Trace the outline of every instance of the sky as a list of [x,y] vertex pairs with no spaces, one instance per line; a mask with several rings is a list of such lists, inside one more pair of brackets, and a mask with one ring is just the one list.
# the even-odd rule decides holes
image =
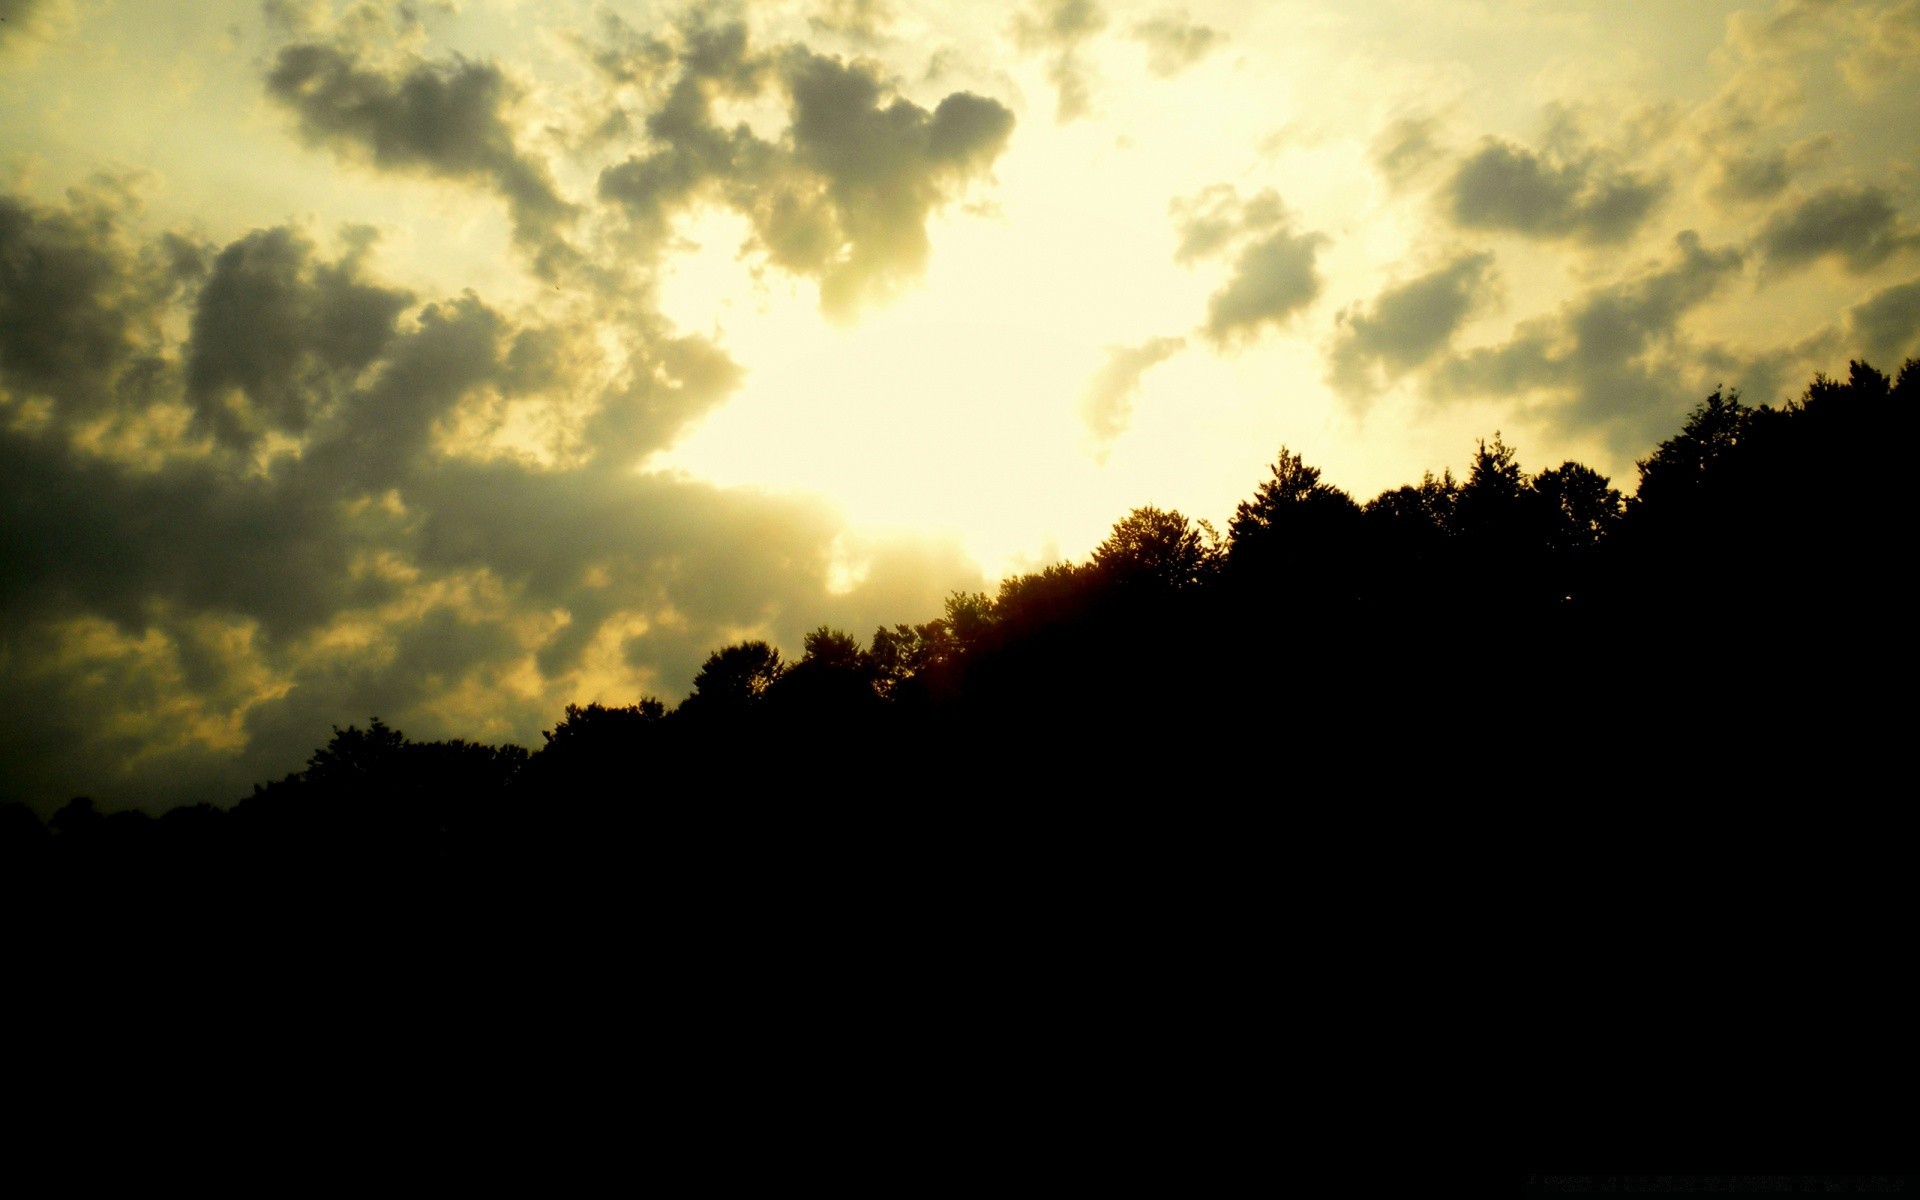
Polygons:
[[1359,499],[1466,462],[1496,430],[1532,470],[1580,460],[1631,492],[1636,464],[1716,387],[1778,405],[1859,357],[1889,371],[1920,350],[1919,0],[1229,2],[798,0],[650,4],[563,0],[0,0],[0,795],[45,809],[83,793],[109,807],[231,800],[298,767],[334,728],[378,716],[412,736],[538,744],[568,703],[678,700],[712,649],[756,637],[796,653],[806,631],[932,619],[948,594],[1089,552],[1127,511],[1149,503],[1224,525],[1285,445]]

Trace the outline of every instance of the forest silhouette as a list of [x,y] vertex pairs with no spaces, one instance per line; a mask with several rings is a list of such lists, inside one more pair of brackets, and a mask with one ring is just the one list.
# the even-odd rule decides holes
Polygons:
[[0,874],[52,897],[315,894],[373,898],[416,893],[526,897],[565,883],[755,876],[830,895],[850,865],[911,881],[932,865],[952,874],[988,845],[981,869],[1041,872],[1048,863],[1233,890],[1271,847],[1245,844],[1251,820],[1307,832],[1419,799],[1420,816],[1393,837],[1474,824],[1515,796],[1553,794],[1566,812],[1655,794],[1729,804],[1798,787],[1872,786],[1876,765],[1898,741],[1894,707],[1857,682],[1905,647],[1903,555],[1913,498],[1900,457],[1911,451],[1920,364],[1909,359],[1894,380],[1857,361],[1845,380],[1816,377],[1800,399],[1775,409],[1715,391],[1641,463],[1632,496],[1576,461],[1530,473],[1499,433],[1478,443],[1464,479],[1445,472],[1358,502],[1287,448],[1223,530],[1156,507],[1134,509],[1088,559],[1005,579],[994,593],[954,593],[936,618],[854,634],[821,627],[793,662],[762,640],[714,650],[681,702],[570,705],[537,749],[412,739],[378,719],[337,729],[304,767],[228,806],[210,801],[153,815],[73,799],[45,822],[20,804],[0,809]]

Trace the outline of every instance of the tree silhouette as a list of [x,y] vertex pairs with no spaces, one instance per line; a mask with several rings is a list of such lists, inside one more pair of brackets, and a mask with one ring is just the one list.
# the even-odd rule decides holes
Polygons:
[[1262,600],[1297,604],[1313,598],[1352,598],[1362,510],[1346,492],[1322,482],[1319,469],[1306,465],[1299,455],[1282,446],[1267,480],[1260,484],[1251,500],[1239,504],[1230,523],[1226,565],[1241,590],[1260,594]]
[[739,715],[757,708],[784,671],[779,651],[763,640],[753,640],[728,646],[710,655],[694,678],[692,692],[682,704],[682,709],[704,716]]
[[1365,585],[1374,599],[1395,604],[1427,604],[1450,594],[1452,561],[1449,556],[1457,529],[1457,511],[1461,488],[1449,470],[1438,477],[1426,472],[1420,484],[1384,491],[1362,509],[1367,561]]
[[305,778],[308,783],[321,788],[347,790],[363,788],[384,777],[408,743],[404,735],[375,716],[365,731],[351,725],[344,730],[335,727],[333,737],[325,747],[316,750],[308,761]]
[[917,625],[902,624],[877,628],[871,640],[868,656],[874,675],[874,685],[882,698],[903,703],[911,693],[924,700],[927,689],[935,685],[935,676],[952,664],[960,650],[944,617]]
[[1725,394],[1718,389],[1690,414],[1679,435],[1661,442],[1652,455],[1638,462],[1639,485],[1631,507],[1668,505],[1678,507],[1686,505],[1712,483],[1716,470],[1727,462],[1753,422],[1754,411],[1741,404],[1737,389]]
[[37,870],[42,866],[50,832],[29,807],[19,802],[0,803],[0,871],[18,878],[20,873]]
[[956,644],[964,650],[972,650],[984,645],[991,632],[994,622],[993,600],[981,592],[956,592],[949,595],[945,603],[945,622]]
[[1505,444],[1500,432],[1496,430],[1491,441],[1478,439],[1467,480],[1460,488],[1455,523],[1463,531],[1500,524],[1507,520],[1525,492],[1526,476],[1518,461],[1517,452]]
[[667,714],[662,701],[648,696],[632,706],[610,708],[595,702],[582,707],[570,703],[565,707],[563,720],[552,730],[542,732],[546,752],[563,756],[600,744],[626,742],[642,736],[656,728]]
[[805,636],[803,657],[775,678],[766,691],[768,703],[790,720],[802,720],[815,726],[824,721],[855,720],[871,715],[881,701],[876,686],[878,668],[856,639],[847,633],[822,626]]
[[54,836],[63,839],[82,839],[93,833],[104,820],[91,797],[79,796],[71,799],[49,819],[47,827]]
[[1192,522],[1177,511],[1148,507],[1137,508],[1116,524],[1106,540],[1092,552],[1092,568],[1108,585],[1165,594],[1193,588],[1212,578],[1224,556],[1219,537],[1207,521]]
[[1305,464],[1301,456],[1283,445],[1270,469],[1270,478],[1259,485],[1253,498],[1238,505],[1229,526],[1229,536],[1237,548],[1259,540],[1264,536],[1286,531],[1288,525],[1322,509],[1343,512],[1358,509],[1344,491],[1322,482],[1320,469]]
[[1102,580],[1093,570],[1057,562],[1039,571],[1010,576],[1002,581],[994,602],[994,619],[1004,633],[1017,634],[1082,619],[1094,591]]
[[1567,461],[1560,466],[1540,473],[1532,482],[1532,488],[1543,500],[1550,519],[1547,535],[1549,548],[1557,554],[1572,555],[1591,553],[1617,529],[1625,513],[1625,500],[1619,491],[1611,487],[1607,477],[1577,462]]

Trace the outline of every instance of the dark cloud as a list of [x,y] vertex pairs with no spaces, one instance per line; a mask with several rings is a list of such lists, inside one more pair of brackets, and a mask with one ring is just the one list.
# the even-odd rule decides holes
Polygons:
[[1192,21],[1184,11],[1158,15],[1136,24],[1131,29],[1132,36],[1148,48],[1148,68],[1154,75],[1164,78],[1174,76],[1197,63],[1226,42],[1228,36],[1215,29]]
[[670,444],[683,429],[734,391],[745,373],[723,349],[699,335],[673,336],[662,333],[648,340],[633,365],[629,384],[607,393],[598,412],[586,423],[586,440],[596,457],[624,466],[638,461],[652,450]]
[[1667,191],[1667,181],[1605,166],[1591,156],[1564,157],[1556,154],[1539,154],[1509,142],[1490,137],[1456,169],[1445,190],[1451,218],[1462,228],[1494,230],[1547,238],[1568,238],[1596,245],[1622,241],[1637,231]]
[[[49,211],[7,196],[0,209],[0,465],[0,793],[47,808],[78,792],[150,804],[239,799],[248,783],[294,770],[331,727],[378,713],[418,737],[477,736],[533,742],[567,700],[629,702],[642,686],[677,698],[708,651],[750,628],[792,647],[823,619],[871,613],[913,595],[932,613],[947,588],[978,584],[978,573],[953,550],[884,558],[851,593],[827,589],[839,519],[824,507],[633,470],[736,385],[740,369],[710,340],[676,335],[658,319],[570,326],[513,316],[470,294],[418,303],[369,274],[359,234],[330,256],[295,228],[256,230],[224,247],[128,237],[114,211],[89,202]],[[555,458],[456,448],[449,435],[498,406],[550,410],[575,451]],[[117,419],[158,444],[101,442],[96,427]],[[168,344],[165,328],[187,330],[184,346]],[[606,361],[611,336],[625,361]]]
[[44,207],[0,194],[0,420],[27,428],[46,426],[56,435],[130,444],[147,456],[166,454],[165,442],[146,426],[152,413],[178,403],[179,371],[166,353],[167,337],[160,318],[169,304],[193,292],[206,267],[207,250],[193,239],[169,233],[137,247],[119,237],[118,222],[138,210],[127,180],[101,177],[71,191],[64,206]]
[[748,52],[746,28],[739,23],[718,27],[695,23],[682,31],[678,73],[664,101],[644,120],[644,130],[653,148],[602,171],[598,186],[600,196],[623,207],[646,246],[657,247],[668,234],[671,218],[695,199],[705,198],[721,184],[738,179],[743,182],[733,195],[751,196],[750,183],[766,172],[780,149],[760,140],[744,124],[728,131],[716,125],[711,109],[718,98],[755,98],[772,70],[769,58]]
[[338,508],[344,497],[309,474],[266,481],[204,460],[177,461],[154,471],[92,457],[52,439],[10,433],[1,439],[0,524],[9,555],[0,582],[0,610],[10,617],[85,612],[125,629],[140,629],[159,612],[242,614],[271,632],[290,636],[313,628],[342,607],[378,602],[391,592],[377,580],[350,577],[355,551],[365,548],[363,524],[344,520]]
[[1770,271],[1788,271],[1803,267],[1830,255],[1852,272],[1867,272],[1897,252],[1911,247],[1920,241],[1899,219],[1899,213],[1886,192],[1877,187],[1833,186],[1811,194],[1792,207],[1775,214],[1760,231],[1758,242]]
[[[762,210],[759,228],[774,260],[820,275],[822,306],[830,313],[848,314],[869,295],[882,295],[923,270],[928,250],[924,223],[932,210],[948,201],[969,180],[984,172],[1004,149],[1013,127],[1013,114],[994,100],[969,93],[950,94],[930,113],[899,97],[889,99],[880,81],[865,68],[813,54],[796,53],[788,59],[786,74],[793,102],[792,139],[795,163],[821,186],[825,203],[795,222],[790,215]],[[838,242],[834,255],[809,262],[806,253]],[[833,231],[824,242],[812,234],[820,226]]]
[[43,0],[0,0],[0,47],[4,47],[11,42],[28,37],[39,29],[40,19],[51,6]]
[[1267,325],[1280,326],[1319,296],[1323,284],[1315,265],[1319,247],[1329,240],[1323,233],[1297,230],[1294,218],[1275,191],[1267,189],[1243,201],[1230,185],[1212,185],[1191,197],[1175,199],[1169,206],[1180,239],[1175,251],[1176,262],[1191,263],[1237,250],[1229,280],[1210,297],[1204,333],[1218,347],[1252,339]]
[[1619,446],[1644,447],[1704,392],[1692,356],[1697,349],[1681,335],[1681,320],[1742,269],[1743,255],[1733,248],[1710,249],[1691,230],[1676,237],[1672,259],[1626,280],[1593,290],[1550,315],[1520,323],[1507,342],[1450,355],[1436,363],[1426,377],[1437,396],[1538,397],[1545,417],[1568,429],[1606,431]]
[[353,48],[306,41],[281,48],[267,77],[268,94],[297,113],[300,131],[310,143],[363,158],[379,168],[419,172],[451,179],[486,181],[506,199],[519,243],[533,251],[545,270],[553,270],[565,252],[563,234],[577,209],[559,196],[545,163],[517,146],[510,115],[520,91],[498,65],[455,57],[439,62],[411,60],[394,69],[371,65]]
[[[719,84],[690,65],[681,72],[669,99],[646,120],[646,132],[658,148],[644,156],[635,156],[602,172],[597,186],[601,197],[621,203],[651,242],[665,235],[667,218],[699,188],[731,172],[738,145],[752,142],[750,130],[724,131],[715,126],[710,109]],[[758,92],[757,81],[748,95]],[[744,27],[739,30],[744,45]]]
[[[117,386],[112,399],[127,409],[160,408],[179,394],[221,441],[242,446],[271,428],[293,436],[295,450],[264,469],[252,456],[197,455],[191,443],[179,443],[157,465],[100,454],[62,436],[70,421],[10,441],[5,508],[10,549],[4,596],[71,603],[119,622],[131,622],[156,601],[188,611],[238,612],[280,634],[307,629],[347,603],[364,601],[382,590],[376,579],[355,579],[349,569],[367,521],[347,518],[342,509],[412,482],[425,460],[431,426],[477,384],[498,375],[500,317],[471,297],[425,308],[408,328],[396,333],[392,323],[405,295],[362,281],[352,257],[330,264],[316,262],[304,237],[284,229],[255,232],[222,251],[188,322],[193,334],[184,365],[134,345],[84,370],[126,372],[153,361],[174,381],[143,392]],[[113,256],[104,237],[97,251],[123,270],[137,270],[138,258]],[[287,338],[287,347],[249,348],[249,337]],[[358,367],[368,370],[364,386],[344,377]],[[261,312],[238,311],[251,298]]]
[[325,405],[387,347],[400,313],[412,303],[411,295],[362,282],[354,252],[331,264],[314,262],[312,245],[293,229],[256,230],[217,255],[194,314],[186,360],[187,396],[201,424],[227,445],[246,446],[268,431],[305,431],[315,405]]
[[1850,311],[1848,325],[1859,357],[1884,368],[1896,366],[1909,356],[1920,352],[1920,278],[1880,290]]
[[1141,377],[1145,371],[1177,353],[1186,346],[1186,339],[1179,337],[1152,338],[1135,347],[1121,346],[1111,348],[1104,363],[1087,383],[1080,400],[1080,416],[1093,440],[1096,457],[1103,461],[1113,441],[1127,429],[1131,419],[1134,399],[1139,390]]
[[395,339],[365,385],[348,393],[329,421],[315,432],[300,460],[301,472],[324,476],[331,485],[370,495],[411,484],[426,467],[434,425],[477,389],[507,387],[504,355],[512,332],[509,320],[470,293],[454,300],[445,300],[425,306],[405,335]]
[[[659,246],[674,216],[700,200],[728,204],[753,221],[752,248],[775,267],[819,280],[822,309],[842,319],[923,272],[928,252],[926,220],[987,171],[1005,148],[1013,127],[1013,114],[997,101],[966,92],[948,94],[931,112],[898,95],[873,66],[790,47],[770,57],[750,51],[743,26],[695,27],[686,31],[681,70],[664,104],[644,122],[652,148],[602,172],[599,193],[623,208],[643,242]],[[721,129],[711,109],[720,94],[757,96],[768,83],[780,88],[788,103],[789,125],[780,141],[763,140],[745,125]]]
[[1322,233],[1295,231],[1285,224],[1270,235],[1247,245],[1236,260],[1229,282],[1209,298],[1206,333],[1217,345],[1255,338],[1265,325],[1279,326],[1318,297],[1323,284],[1314,265],[1318,247],[1328,240]]
[[1792,173],[1784,151],[1776,149],[1750,152],[1723,160],[1720,165],[1721,177],[1715,192],[1725,198],[1739,200],[1768,199],[1784,190],[1791,181]]
[[270,29],[282,34],[305,35],[319,32],[331,16],[330,7],[325,0],[261,0],[260,8],[263,17]]
[[1077,54],[1081,46],[1107,27],[1107,15],[1094,0],[1036,0],[1015,15],[1011,28],[1016,45],[1025,52],[1050,54],[1049,76],[1057,91],[1056,120],[1063,125],[1088,114],[1091,106],[1089,77]]
[[47,396],[60,402],[68,413],[97,410],[111,402],[115,374],[142,338],[138,322],[152,290],[110,235],[111,221],[82,201],[64,210],[42,210],[7,196],[0,199],[0,379],[16,396]]
[[1365,310],[1351,310],[1340,315],[1340,329],[1331,354],[1330,381],[1348,400],[1363,401],[1386,382],[1418,366],[1447,348],[1454,334],[1480,306],[1492,277],[1493,256],[1489,253],[1463,255],[1430,272],[1385,291]]
[[0,29],[0,42],[21,32],[33,10],[37,7],[39,0],[0,0],[0,22],[5,22],[7,27]]
[[1782,147],[1751,148],[1724,154],[1718,160],[1719,177],[1712,192],[1719,200],[1738,203],[1768,200],[1784,191],[1803,170],[1831,150],[1835,140],[1829,135],[1820,135]]

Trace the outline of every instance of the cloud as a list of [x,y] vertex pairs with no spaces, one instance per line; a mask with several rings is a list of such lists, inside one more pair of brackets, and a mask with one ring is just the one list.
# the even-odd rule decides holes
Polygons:
[[281,48],[266,79],[268,95],[295,112],[301,134],[311,144],[362,159],[381,169],[417,172],[449,179],[487,181],[507,202],[518,242],[534,253],[546,274],[556,269],[566,250],[563,234],[578,210],[559,195],[545,163],[517,146],[511,113],[521,91],[497,64],[455,57],[435,62],[410,57],[392,68],[370,64],[352,47],[304,41]]
[[1402,117],[1388,124],[1376,137],[1371,147],[1371,156],[1376,166],[1391,185],[1397,188],[1405,187],[1446,156],[1438,143],[1439,119],[1431,117]]
[[1077,54],[1082,46],[1107,26],[1106,14],[1094,0],[1034,0],[1013,18],[1012,31],[1016,46],[1027,53],[1046,53],[1053,56],[1048,75],[1057,90],[1056,121],[1063,125],[1090,113],[1090,80]]
[[297,231],[284,227],[254,232],[225,248],[214,260],[193,316],[186,360],[186,394],[200,424],[226,445],[246,446],[270,431],[297,433],[306,430],[314,407],[325,404],[381,354],[395,335],[397,318],[413,301],[409,294],[368,284],[359,278],[359,260],[364,241],[331,265],[313,261],[313,246]]
[[[347,230],[329,251],[296,227],[257,229],[221,247],[138,235],[107,189],[54,209],[0,196],[0,477],[0,796],[47,808],[80,791],[113,803],[232,802],[250,782],[292,771],[333,726],[379,714],[416,736],[533,741],[567,701],[629,702],[645,690],[677,698],[708,651],[748,629],[790,646],[823,620],[874,613],[899,597],[937,598],[979,577],[954,547],[880,556],[859,587],[829,591],[829,566],[842,523],[826,506],[635,472],[635,465],[734,389],[741,373],[722,348],[628,309],[550,320],[497,308],[471,293],[416,299],[371,273],[364,232]],[[530,444],[515,428],[551,428],[553,446]],[[102,438],[118,422],[140,436]]]
[[1890,79],[1910,77],[1916,62],[1920,62],[1920,0],[1897,0],[1893,4],[1863,5],[1854,14],[1858,31],[1855,41],[1841,60],[1842,74],[1857,93],[1871,93]]
[[[805,179],[819,183],[823,202],[798,226],[809,234],[797,242],[789,235],[795,226],[776,210],[760,210],[759,229],[776,262],[795,263],[820,277],[822,305],[829,313],[848,313],[870,296],[883,295],[923,270],[928,250],[924,223],[932,209],[947,202],[966,182],[982,173],[1002,152],[1013,128],[1013,115],[996,101],[969,93],[950,94],[930,113],[899,97],[888,100],[880,80],[864,68],[814,54],[796,53],[788,58],[786,75],[793,102],[791,134],[794,161]],[[824,242],[809,236],[816,222],[831,232]],[[818,254],[822,247],[835,247],[835,254]]]
[[1268,188],[1243,201],[1231,185],[1213,185],[1190,197],[1174,199],[1168,206],[1179,237],[1174,260],[1187,265],[1238,249],[1228,281],[1210,297],[1204,333],[1218,347],[1256,338],[1265,325],[1281,325],[1319,296],[1323,284],[1315,265],[1319,247],[1329,240],[1323,233],[1296,230],[1294,217],[1277,194]]
[[890,0],[824,0],[818,11],[808,16],[808,25],[815,33],[841,36],[858,45],[873,46],[885,40],[889,30],[897,18],[897,12]]
[[1479,148],[1459,165],[1445,189],[1449,217],[1462,228],[1511,232],[1539,238],[1567,238],[1594,245],[1621,242],[1638,230],[1667,191],[1667,181],[1605,166],[1589,155],[1570,158],[1538,153],[1496,138],[1485,138]]
[[[822,309],[842,320],[922,274],[929,253],[926,220],[989,170],[1011,138],[1014,115],[997,101],[968,92],[951,93],[930,111],[896,94],[871,63],[850,63],[793,45],[771,56],[752,53],[742,26],[696,27],[687,31],[680,73],[662,106],[645,119],[651,148],[602,171],[599,195],[623,208],[644,244],[660,245],[675,215],[704,200],[725,204],[747,216],[754,227],[750,247],[777,268],[819,281]],[[757,96],[769,83],[785,94],[789,124],[778,141],[762,139],[743,125],[724,131],[715,122],[711,106],[719,94]]]
[[1745,259],[1736,248],[1707,248],[1695,232],[1678,234],[1671,258],[1619,282],[1596,288],[1550,314],[1520,323],[1506,342],[1447,355],[1425,373],[1436,397],[1480,396],[1507,399],[1534,397],[1541,415],[1567,430],[1606,432],[1618,446],[1644,447],[1704,392],[1694,360],[1699,350],[1682,335],[1681,320],[1739,272]]
[[1844,0],[1777,0],[1771,12],[1743,11],[1733,14],[1728,21],[1729,42],[1755,56],[1814,45],[1822,35],[1824,25],[1834,16],[1843,16],[1848,5]]
[[0,196],[0,386],[17,399],[38,397],[57,402],[57,414],[70,419],[98,415],[113,407],[122,375],[133,358],[158,346],[159,333],[146,318],[198,264],[183,242],[156,246],[144,262],[113,237],[114,223],[127,206],[124,196],[98,182],[94,187],[75,190],[66,209],[39,209],[11,196]]
[[1895,253],[1913,247],[1920,239],[1906,229],[1886,192],[1877,187],[1832,186],[1809,195],[1790,208],[1775,214],[1762,229],[1757,239],[1770,271],[1789,271],[1804,267],[1823,257],[1833,256],[1848,270],[1857,273],[1873,269]]
[[1491,253],[1463,254],[1430,272],[1382,292],[1367,310],[1352,309],[1339,315],[1340,330],[1331,353],[1329,378],[1335,388],[1351,401],[1364,401],[1386,382],[1418,366],[1447,348],[1454,334],[1483,303],[1492,278],[1493,257]]
[[[358,280],[351,263],[315,264],[305,239],[285,229],[252,234],[222,251],[186,322],[194,334],[184,361],[151,344],[127,343],[75,372],[116,379],[107,400],[124,420],[198,411],[196,402],[232,389],[237,420],[243,405],[262,409],[257,423],[289,434],[288,452],[263,465],[252,457],[200,454],[181,423],[170,456],[157,460],[109,452],[79,436],[100,400],[86,396],[78,413],[62,411],[38,434],[16,430],[9,473],[8,517],[57,512],[59,520],[12,525],[9,543],[16,547],[6,594],[74,599],[117,620],[129,620],[155,599],[186,608],[243,612],[277,631],[304,626],[377,582],[351,582],[352,529],[337,507],[410,483],[427,454],[432,424],[477,384],[498,374],[497,340],[503,319],[473,298],[426,307],[404,331],[391,328],[402,294]],[[289,412],[293,392],[318,371],[357,362],[371,369],[364,387],[336,380]],[[270,330],[294,339],[295,352],[251,356],[227,352],[250,331]],[[234,324],[227,309],[252,286],[272,310],[259,325]],[[116,253],[111,237],[101,236],[95,251],[119,272],[138,272],[141,255]],[[161,300],[141,320],[157,326],[171,305]],[[244,423],[232,440],[246,442],[261,434]],[[11,391],[17,378],[9,359],[0,382]],[[128,375],[148,381],[146,388],[124,386]],[[243,279],[240,294],[224,286]]]
[[1158,337],[1132,347],[1120,346],[1109,348],[1106,360],[1089,380],[1081,395],[1079,409],[1081,418],[1094,443],[1096,458],[1103,462],[1112,443],[1129,425],[1141,378],[1145,371],[1184,349],[1187,343],[1183,337]]
[[1272,234],[1248,245],[1239,255],[1228,283],[1210,297],[1205,328],[1208,337],[1220,346],[1254,338],[1266,324],[1278,326],[1316,299],[1323,285],[1314,264],[1318,248],[1328,240],[1324,234],[1310,232],[1297,234],[1290,225],[1283,225]]
[[1072,47],[1104,29],[1107,23],[1106,13],[1092,0],[1034,0],[1029,6],[1014,17],[1013,26],[1016,38],[1025,49]]
[[1132,26],[1131,36],[1148,48],[1148,66],[1151,73],[1162,78],[1172,77],[1194,65],[1225,43],[1227,35],[1215,29],[1192,21],[1184,11],[1160,14]]
[[1785,190],[1801,172],[1831,151],[1835,143],[1833,136],[1824,134],[1800,140],[1788,146],[1729,150],[1719,155],[1717,165],[1719,177],[1712,192],[1721,201],[1750,202],[1770,199]]
[[40,0],[0,0],[0,45],[25,34],[36,9],[40,7]]
[[[713,105],[718,98],[749,99],[759,96],[773,67],[767,56],[749,53],[745,25],[736,23],[718,27],[696,22],[681,29],[679,47],[669,47],[679,70],[661,104],[645,118],[644,129],[652,148],[600,172],[598,194],[622,206],[646,246],[656,248],[666,238],[672,217],[694,201],[718,192],[719,185],[738,179],[740,185],[719,198],[737,200],[781,155],[781,148],[761,141],[744,125],[725,131],[714,122]],[[646,52],[651,63],[653,42]]]
[[636,462],[652,451],[671,444],[684,429],[731,394],[744,379],[744,371],[722,348],[700,335],[675,336],[663,332],[653,335],[636,353],[625,385],[607,392],[597,412],[585,424],[584,441],[596,457],[619,466]]
[[280,33],[298,36],[313,36],[324,32],[332,21],[331,0],[262,0],[261,7],[262,15],[270,28]]
[[1271,189],[1264,189],[1245,201],[1241,199],[1236,188],[1228,184],[1216,184],[1207,187],[1189,197],[1176,197],[1168,206],[1179,237],[1174,257],[1177,263],[1190,264],[1219,255],[1251,236],[1274,231],[1290,219],[1280,196]]
[[1860,357],[1885,369],[1896,367],[1908,357],[1920,351],[1920,278],[1880,290],[1849,311],[1848,328]]
[[595,35],[569,34],[569,40],[604,77],[606,81],[618,85],[651,86],[668,75],[676,63],[677,55],[673,43],[654,32],[638,30],[612,10],[602,8],[597,14],[599,27]]
[[[608,16],[587,55],[645,143],[600,179],[615,222],[580,221],[519,135],[521,88],[494,62],[420,56],[423,32],[411,15],[281,4],[266,89],[310,143],[381,169],[481,185],[507,198],[517,241],[547,273],[567,263],[594,300],[544,314],[503,308],[472,293],[418,297],[376,276],[365,229],[322,239],[295,225],[258,229],[218,246],[176,234],[141,235],[133,188],[107,180],[52,209],[0,195],[0,612],[2,797],[49,805],[78,790],[151,804],[238,798],[246,783],[292,770],[333,725],[379,713],[415,735],[531,740],[566,702],[681,693],[708,650],[747,631],[791,645],[824,620],[899,619],[981,579],[957,546],[872,547],[854,584],[832,573],[842,520],[824,506],[635,471],[738,387],[743,371],[715,339],[678,332],[653,309],[648,275],[680,215],[709,202],[748,216],[751,250],[769,265],[819,281],[823,310],[844,317],[924,270],[929,217],[989,171],[1011,137],[1013,114],[996,100],[958,91],[925,108],[899,95],[879,68],[786,45],[756,52],[742,27],[699,16],[642,34]],[[770,100],[785,107],[785,129],[764,136],[714,117],[719,102]],[[578,227],[609,240],[576,259],[568,239]]]
[[0,0],[0,53],[11,47],[50,38],[66,31],[74,17],[71,0]]

